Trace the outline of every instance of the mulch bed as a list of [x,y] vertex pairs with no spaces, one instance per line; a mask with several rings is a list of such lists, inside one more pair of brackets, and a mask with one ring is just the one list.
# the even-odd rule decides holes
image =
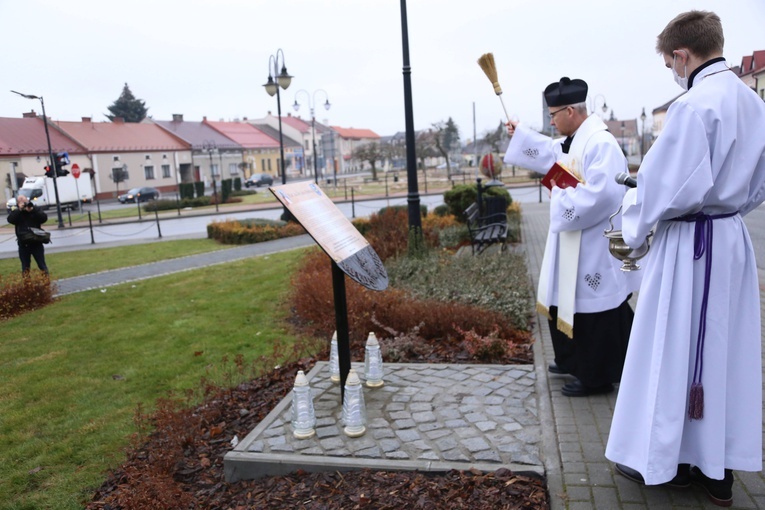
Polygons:
[[[244,437],[292,390],[296,369],[309,370],[315,359],[303,359],[232,389],[211,389],[203,404],[193,408],[168,400],[161,400],[150,421],[155,431],[143,443],[132,448],[125,463],[109,475],[87,506],[87,510],[148,509],[335,509],[471,509],[475,508],[549,510],[549,500],[544,479],[519,475],[505,469],[493,472],[453,471],[441,474],[363,470],[346,472],[307,473],[301,471],[287,475],[233,483],[225,482],[223,458],[230,449],[233,436]],[[452,352],[434,343],[429,349],[428,362],[450,363],[465,362],[463,352]],[[531,362],[531,352],[527,350],[508,353],[508,359],[494,362]],[[363,359],[363,352],[353,352],[353,359]]]

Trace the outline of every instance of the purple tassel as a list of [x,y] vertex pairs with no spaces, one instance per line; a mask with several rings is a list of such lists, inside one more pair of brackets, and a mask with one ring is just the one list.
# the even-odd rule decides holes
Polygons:
[[700,381],[699,383],[693,383],[690,390],[689,405],[689,418],[692,420],[699,420],[703,418],[704,406],[704,393],[703,386]]

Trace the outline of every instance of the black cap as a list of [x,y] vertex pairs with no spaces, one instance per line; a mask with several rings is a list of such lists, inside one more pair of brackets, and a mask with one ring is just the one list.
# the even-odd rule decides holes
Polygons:
[[572,80],[567,77],[562,77],[559,82],[554,82],[547,86],[544,92],[544,96],[548,107],[559,106],[565,106],[585,102],[588,89],[586,82],[580,79],[574,79]]

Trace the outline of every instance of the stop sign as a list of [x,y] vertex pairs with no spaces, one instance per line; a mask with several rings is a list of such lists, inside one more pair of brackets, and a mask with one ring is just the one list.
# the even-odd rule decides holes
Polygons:
[[72,165],[71,170],[72,175],[76,178],[79,178],[80,174],[81,176],[81,171],[79,165],[75,163],[75,164]]

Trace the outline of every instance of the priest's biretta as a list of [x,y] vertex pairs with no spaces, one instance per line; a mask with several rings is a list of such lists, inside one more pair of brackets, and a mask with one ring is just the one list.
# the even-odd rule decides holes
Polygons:
[[544,92],[544,96],[548,107],[566,106],[575,104],[585,102],[588,89],[586,82],[580,79],[571,79],[567,77],[563,77],[557,82],[552,83],[545,88]]

